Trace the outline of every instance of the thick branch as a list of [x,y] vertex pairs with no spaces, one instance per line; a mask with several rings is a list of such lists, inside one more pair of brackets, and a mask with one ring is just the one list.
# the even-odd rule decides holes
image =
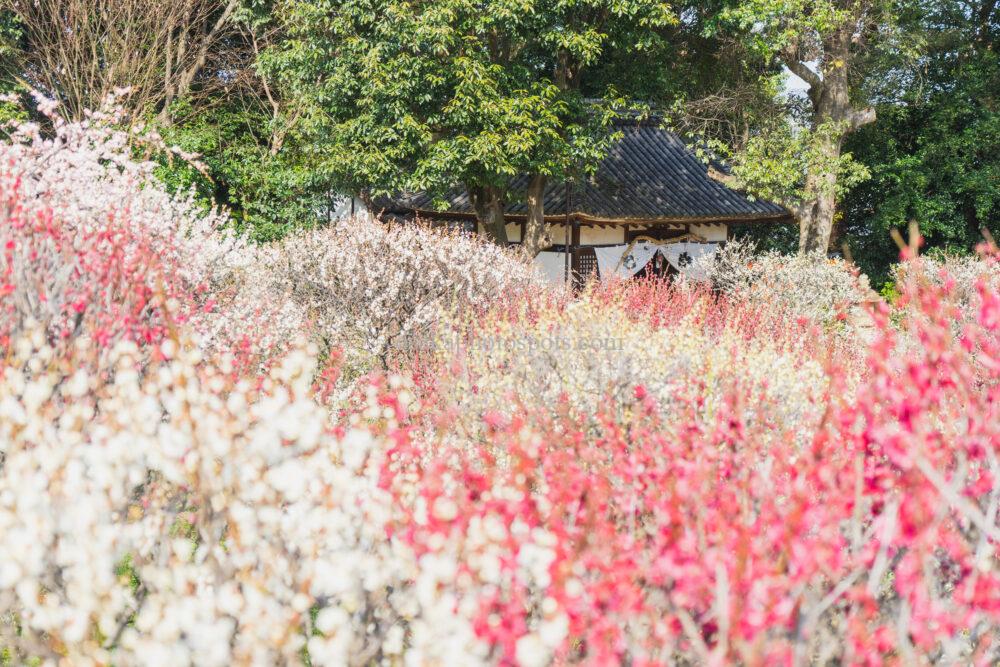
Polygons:
[[872,107],[859,110],[851,110],[848,115],[849,130],[853,131],[865,125],[872,123],[876,120],[876,110]]
[[707,172],[707,175],[714,180],[723,184],[731,188],[736,188],[737,180],[734,175],[721,171],[709,164]]
[[808,84],[811,90],[819,90],[823,85],[823,79],[814,71],[796,57],[790,54],[785,54],[782,59],[784,63],[790,71]]

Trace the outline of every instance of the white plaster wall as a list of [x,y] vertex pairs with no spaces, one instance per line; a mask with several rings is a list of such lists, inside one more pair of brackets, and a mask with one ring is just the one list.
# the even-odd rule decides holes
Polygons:
[[[580,246],[601,245],[613,245],[625,243],[625,232],[623,227],[591,227],[580,225]],[[566,242],[566,226],[562,224],[551,224],[547,227],[553,244],[562,245]],[[569,234],[572,240],[572,227]]]
[[567,238],[566,230],[566,225],[560,224],[548,224],[548,234],[553,244],[558,245],[564,245],[568,237],[571,242],[572,236],[572,231],[570,228],[570,234]]
[[371,215],[364,203],[360,198],[345,196],[338,199],[333,207],[332,216],[335,220],[351,216],[353,210],[353,215],[360,217],[367,217]]
[[596,226],[594,227],[581,227],[580,238],[581,245],[613,245],[625,243],[625,231],[624,227],[612,227]]
[[691,233],[699,236],[710,242],[726,242],[728,231],[726,224],[699,224],[692,225],[690,229]]

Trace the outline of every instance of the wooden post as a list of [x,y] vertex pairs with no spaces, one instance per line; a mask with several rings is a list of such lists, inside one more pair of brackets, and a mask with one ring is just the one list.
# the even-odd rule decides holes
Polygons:
[[572,259],[571,267],[573,275],[573,281],[574,287],[579,287],[581,282],[580,277],[580,262],[579,258],[580,240],[581,232],[579,219],[574,219],[572,226]]
[[568,284],[571,280],[570,247],[570,230],[571,226],[570,190],[569,181],[568,177],[564,183],[565,220],[564,223],[565,229],[564,252],[564,261],[565,279]]

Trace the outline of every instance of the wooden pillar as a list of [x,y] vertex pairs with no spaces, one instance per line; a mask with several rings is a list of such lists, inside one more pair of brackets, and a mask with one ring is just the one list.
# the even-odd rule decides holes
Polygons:
[[571,235],[571,214],[570,191],[569,179],[567,178],[564,184],[565,220],[564,222],[565,230],[564,253],[564,259],[565,279],[568,284],[571,280],[571,271],[572,267],[570,257]]
[[581,234],[580,223],[578,219],[574,219],[572,225],[572,235],[571,240],[572,246],[571,265],[573,276],[573,281],[574,287],[579,287],[581,283],[579,251],[580,249],[580,238]]

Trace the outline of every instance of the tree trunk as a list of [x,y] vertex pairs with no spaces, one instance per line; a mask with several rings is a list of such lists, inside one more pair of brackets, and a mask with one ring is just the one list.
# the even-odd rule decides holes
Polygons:
[[968,239],[973,245],[982,241],[984,237],[983,231],[985,226],[980,220],[976,209],[974,200],[967,197],[963,199],[962,210],[963,216],[965,219]]
[[830,38],[824,46],[824,60],[827,64],[821,75],[812,70],[794,54],[787,55],[785,61],[789,69],[809,84],[808,94],[813,107],[812,128],[816,143],[816,154],[806,176],[803,201],[795,211],[800,224],[800,253],[829,252],[836,210],[837,187],[843,141],[848,134],[863,125],[875,121],[875,109],[856,110],[851,105],[849,95],[850,90],[849,69],[851,54],[851,31],[845,29]]
[[483,226],[486,236],[496,244],[506,246],[508,241],[503,210],[503,201],[500,188],[492,186],[476,186],[468,185],[467,190],[479,223]]
[[839,131],[820,138],[818,150],[822,157],[816,169],[807,174],[805,188],[806,198],[799,210],[800,233],[799,248],[800,253],[827,252],[832,234],[836,203],[837,170],[829,165],[836,165],[840,158],[842,135]]
[[544,218],[544,193],[547,180],[546,175],[536,174],[530,178],[527,190],[527,219],[524,228],[524,235],[522,239],[522,247],[527,256],[533,258],[540,252],[550,247],[552,243]]

